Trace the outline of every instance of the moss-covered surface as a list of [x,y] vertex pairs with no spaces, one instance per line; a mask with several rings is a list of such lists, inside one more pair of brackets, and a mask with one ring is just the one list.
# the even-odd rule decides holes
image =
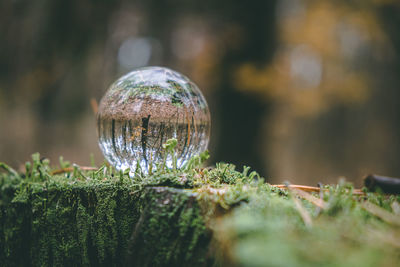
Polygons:
[[[25,173],[16,172],[4,164],[0,165],[5,171],[0,173],[0,266],[220,266],[397,266],[400,261],[400,197],[371,193],[360,196],[354,195],[352,186],[344,182],[334,186],[327,186],[322,196],[307,194],[306,199],[296,191],[281,190],[266,183],[254,172],[249,173],[249,167],[239,172],[230,164],[219,164],[214,168],[198,168],[207,155],[196,156],[182,169],[161,169],[149,176],[143,176],[137,173],[133,180],[126,173],[117,172],[105,165],[89,172],[61,160],[60,165],[52,169],[47,160],[40,160],[38,155],[34,155],[32,163],[27,163]],[[67,170],[56,175],[53,170],[60,168]]]
[[[104,165],[96,171],[83,171],[80,167],[61,161],[61,168],[72,168],[70,172],[53,175],[48,160],[40,160],[38,153],[32,157],[34,162],[26,164],[26,172],[22,174],[16,172],[3,163],[2,165],[8,172],[0,173],[0,258],[1,266],[122,266],[126,265],[143,266],[178,266],[189,264],[195,266],[200,266],[206,264],[206,256],[211,236],[210,231],[206,229],[202,214],[193,192],[182,188],[191,186],[181,179],[177,179],[168,170],[156,174],[160,177],[136,177],[132,179],[125,173],[117,172]],[[168,184],[173,187],[162,186]]]
[[126,183],[121,183],[113,181],[97,183],[93,181],[82,181],[59,177],[50,177],[44,181],[30,181],[13,177],[2,176],[0,180],[1,191],[0,214],[0,261],[3,266],[28,265],[39,266],[71,266],[90,265],[94,266],[105,265],[111,266],[121,264],[127,249],[132,230],[139,217],[139,209],[138,200],[140,195],[134,193],[135,188]]
[[211,235],[210,231],[206,229],[205,222],[198,204],[194,195],[188,191],[166,187],[152,187],[146,189],[143,200],[145,203],[139,220],[134,229],[129,250],[127,265],[134,266],[207,266],[208,261],[212,261],[212,257],[207,257]]
[[[266,189],[257,189],[257,194],[249,194],[248,202],[233,209],[231,213],[223,217],[214,227],[215,238],[219,243],[225,267],[233,263],[238,266],[398,266],[400,259],[400,214],[395,215],[398,203],[399,197],[370,194],[366,196],[358,197],[351,194],[351,186],[345,184],[333,187],[324,194],[325,208],[321,209],[305,200],[299,201],[311,220],[306,222],[291,196]],[[363,203],[374,203],[374,208],[384,212],[380,218],[363,208]]]

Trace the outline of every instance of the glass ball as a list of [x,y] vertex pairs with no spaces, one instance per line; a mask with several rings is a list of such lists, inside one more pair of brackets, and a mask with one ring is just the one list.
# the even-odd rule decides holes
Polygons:
[[206,100],[199,89],[193,82],[183,75],[170,69],[162,67],[145,67],[130,72],[113,83],[101,99],[97,116],[97,129],[99,140],[99,145],[107,161],[119,170],[125,170],[129,168],[132,173],[138,170],[145,174],[152,170],[165,161],[166,166],[171,168],[173,163],[171,157],[165,158],[165,150],[162,145],[169,139],[175,138],[178,142],[174,152],[177,157],[177,167],[181,167],[193,156],[202,152],[207,149],[210,133],[210,115]]

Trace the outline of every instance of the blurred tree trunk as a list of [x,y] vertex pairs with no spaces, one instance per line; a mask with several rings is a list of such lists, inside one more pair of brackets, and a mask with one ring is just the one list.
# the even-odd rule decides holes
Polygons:
[[224,5],[221,12],[225,19],[235,27],[238,27],[241,32],[239,47],[228,47],[218,69],[221,71],[219,89],[217,95],[217,106],[221,106],[226,107],[219,110],[218,119],[220,132],[216,140],[217,146],[217,150],[213,156],[213,162],[223,161],[232,163],[238,166],[249,165],[265,177],[267,173],[264,156],[260,150],[260,142],[263,138],[261,132],[269,106],[268,102],[263,98],[240,92],[233,82],[235,69],[243,63],[252,63],[258,65],[264,65],[269,62],[274,52],[275,38],[275,1],[251,1],[245,4],[231,2]]
[[389,154],[387,159],[390,163],[390,169],[387,175],[400,176],[400,166],[398,163],[400,156],[400,125],[399,121],[400,113],[400,104],[399,106],[400,93],[400,34],[399,30],[400,26],[400,4],[394,2],[389,4],[378,10],[382,24],[387,34],[391,41],[395,51],[392,61],[392,65],[389,66],[389,70],[392,72],[389,76],[385,73],[384,79],[390,89],[388,93],[384,94],[385,99],[381,102],[385,103],[385,107],[390,107],[385,109],[387,114],[385,116],[389,122],[391,122],[395,131],[394,136],[397,136],[397,142],[393,144],[394,148],[391,156]]
[[[213,14],[219,28],[219,35],[223,37],[227,29],[239,29],[240,40],[238,46],[230,40],[221,40],[226,44],[225,51],[221,51],[223,56],[217,67],[220,83],[216,85],[216,100],[214,104],[217,109],[213,110],[216,114],[219,132],[215,142],[215,150],[211,154],[213,163],[221,161],[233,163],[238,166],[249,165],[261,174],[266,177],[265,160],[260,150],[261,131],[265,121],[265,116],[268,111],[269,105],[265,99],[248,93],[244,94],[234,85],[234,72],[241,64],[248,63],[264,66],[271,58],[274,52],[275,36],[275,1],[251,1],[244,4],[240,1],[229,1],[217,2],[211,1],[204,3],[187,2],[173,8],[170,1],[149,1],[144,4],[150,18],[149,34],[160,41],[165,51],[169,51],[172,27],[177,14],[194,14],[198,13],[207,17]],[[166,54],[163,59],[164,63],[171,61],[170,54]]]

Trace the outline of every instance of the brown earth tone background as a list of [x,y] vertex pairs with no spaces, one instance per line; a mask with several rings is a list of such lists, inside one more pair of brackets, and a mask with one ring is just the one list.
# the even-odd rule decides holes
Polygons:
[[78,164],[89,165],[91,152],[98,163],[104,161],[97,144],[95,118],[90,104],[98,101],[112,82],[133,68],[151,65],[167,66],[188,76],[200,87],[208,101],[212,115],[211,164],[222,161],[251,166],[272,182],[290,181],[294,183],[312,184],[336,182],[341,175],[360,185],[362,176],[371,172],[391,176],[400,176],[400,2],[395,0],[325,0],[235,1],[149,0],[145,1],[105,0],[67,1],[55,0],[33,1],[19,0],[0,2],[0,160],[19,168],[36,150],[56,163],[60,155]]

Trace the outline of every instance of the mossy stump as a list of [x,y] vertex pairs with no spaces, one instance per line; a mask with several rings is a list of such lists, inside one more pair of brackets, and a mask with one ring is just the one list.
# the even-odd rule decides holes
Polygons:
[[335,185],[325,186],[320,194],[302,193],[293,189],[283,190],[267,183],[253,172],[249,174],[247,166],[242,172],[236,171],[233,165],[219,164],[214,168],[188,168],[184,170],[165,170],[153,175],[131,179],[127,173],[115,172],[104,166],[87,172],[78,166],[61,168],[62,172],[54,171],[36,156],[32,164],[27,164],[25,174],[19,173],[0,162],[0,166],[7,171],[0,174],[0,266],[7,266],[397,266],[400,261],[400,196],[375,193],[354,194],[352,185],[344,182]]
[[182,189],[177,189],[169,187],[151,187],[146,189],[145,196],[143,199],[143,208],[140,214],[140,218],[136,224],[130,242],[127,258],[127,265],[132,266],[208,266],[207,262],[212,261],[209,253],[209,245],[211,238],[211,231],[205,227],[205,221],[198,203],[195,196],[191,193]]
[[193,194],[185,190],[166,187],[147,187],[140,191],[132,191],[131,188],[115,185],[95,186],[75,187],[46,190],[44,187],[42,192],[29,194],[29,198],[25,201],[13,200],[14,191],[7,189],[1,192],[0,215],[0,260],[2,266],[189,266],[205,266],[207,262],[208,246],[212,234],[207,230],[198,204]]

